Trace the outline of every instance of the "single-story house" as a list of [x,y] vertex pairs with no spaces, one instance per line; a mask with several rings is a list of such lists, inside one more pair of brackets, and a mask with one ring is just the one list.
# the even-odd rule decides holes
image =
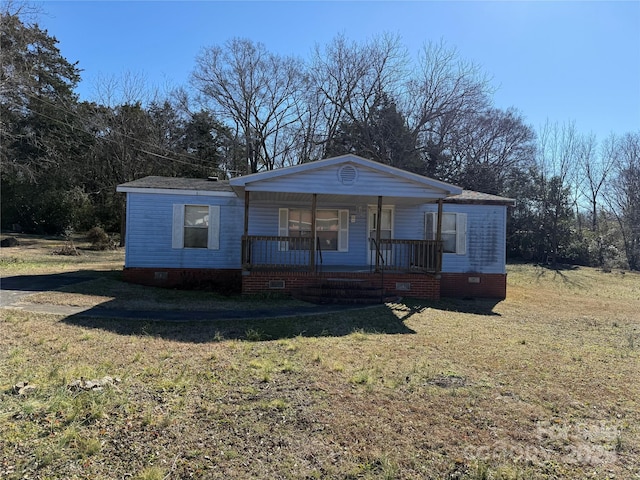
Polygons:
[[243,294],[277,292],[327,300],[340,296],[354,299],[360,295],[384,299],[386,295],[437,299],[443,296],[504,298],[506,294],[505,252],[507,207],[515,204],[512,199],[472,191],[353,155],[345,155],[304,164],[237,177],[230,180],[173,178],[150,176],[120,185],[116,191],[126,193],[126,251],[124,277],[129,281],[151,285],[172,286],[202,282],[236,286]]

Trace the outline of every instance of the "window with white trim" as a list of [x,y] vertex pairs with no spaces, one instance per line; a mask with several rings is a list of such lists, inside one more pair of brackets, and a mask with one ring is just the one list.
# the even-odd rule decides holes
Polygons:
[[[337,209],[316,210],[316,236],[320,242],[320,246],[323,251],[348,251],[348,235],[349,211]],[[290,209],[283,208],[279,209],[279,235],[289,237],[312,238],[311,231],[311,210],[294,208]],[[308,249],[310,244],[303,242],[291,242],[291,246],[282,241],[281,250],[294,249]]]
[[[466,254],[466,234],[467,214],[463,213],[443,212],[442,217],[442,225],[441,234],[444,253],[453,253],[461,255]],[[425,240],[435,240],[437,235],[437,224],[438,214],[435,212],[427,212],[425,215]]]
[[174,204],[173,210],[172,248],[219,249],[219,237],[220,207],[216,205],[196,205]]

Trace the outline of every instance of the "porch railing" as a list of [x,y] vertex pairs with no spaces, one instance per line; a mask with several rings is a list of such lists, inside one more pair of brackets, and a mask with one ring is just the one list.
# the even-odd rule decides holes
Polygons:
[[394,239],[380,239],[379,252],[379,268],[386,271],[440,273],[442,265],[442,242],[430,240]]
[[313,242],[311,237],[264,236],[251,235],[242,237],[242,264],[245,269],[257,268],[264,269],[303,270],[311,270],[320,268],[322,264],[322,252],[320,248],[320,242],[316,240],[316,249],[314,261],[310,262],[313,249]]
[[[313,253],[313,243],[311,237],[261,236],[250,235],[242,237],[242,264],[244,269],[303,270],[318,270],[322,265],[322,251],[318,249]],[[370,264],[375,265],[375,255],[378,255],[379,268],[387,271],[410,272],[422,272],[437,273],[441,271],[442,253],[442,242],[428,240],[380,239],[380,245],[371,249]],[[316,256],[310,261],[312,254]],[[316,242],[318,248],[321,242]]]

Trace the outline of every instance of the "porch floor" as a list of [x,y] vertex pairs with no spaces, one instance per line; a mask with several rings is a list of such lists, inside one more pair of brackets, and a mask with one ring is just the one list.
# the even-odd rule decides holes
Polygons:
[[422,269],[417,269],[408,271],[403,269],[383,268],[380,272],[375,272],[375,266],[371,265],[317,265],[315,272],[310,272],[307,267],[270,267],[252,266],[248,271],[263,272],[288,272],[292,271],[322,274],[331,273],[352,273],[371,274],[382,273],[382,270],[386,274],[433,274],[436,272],[429,272]]
[[375,266],[364,265],[360,266],[346,265],[321,265],[316,267],[318,272],[331,273],[333,272],[338,273],[344,272],[353,273],[374,273],[375,269]]

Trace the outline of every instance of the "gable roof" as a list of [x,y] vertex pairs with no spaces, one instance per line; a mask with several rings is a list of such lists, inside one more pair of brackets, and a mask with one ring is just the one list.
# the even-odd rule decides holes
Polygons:
[[[352,195],[372,194],[372,188],[375,195],[386,195],[389,191],[395,196],[435,198],[443,198],[462,193],[462,188],[453,185],[354,155],[349,154],[264,172],[257,173],[231,179],[230,185],[238,194],[245,190],[250,191],[304,193],[310,193],[310,186],[317,193]],[[347,177],[343,177],[340,168],[349,168]],[[364,180],[357,182],[359,176]]]
[[[282,190],[283,181],[290,189],[293,185],[294,192],[309,194],[309,185],[304,183],[305,179],[314,181],[316,175],[331,169],[331,179],[337,179],[335,172],[343,165],[352,165],[360,167],[387,181],[390,177],[399,181],[399,187],[413,187],[421,192],[439,193],[437,197],[431,197],[431,202],[435,198],[443,198],[446,204],[475,204],[515,206],[515,199],[468,190],[436,180],[376,162],[354,155],[341,156],[274,170],[234,178],[230,180],[215,180],[200,178],[192,178],[149,176],[122,184],[117,187],[117,192],[137,193],[176,194],[208,196],[240,196],[243,190],[268,192],[273,191],[287,193],[293,190]],[[374,192],[372,186],[364,184],[368,195],[385,195],[384,191]],[[346,186],[347,194],[358,195],[353,186]],[[428,201],[428,198],[420,196],[422,201]],[[297,183],[302,183],[298,188]]]

